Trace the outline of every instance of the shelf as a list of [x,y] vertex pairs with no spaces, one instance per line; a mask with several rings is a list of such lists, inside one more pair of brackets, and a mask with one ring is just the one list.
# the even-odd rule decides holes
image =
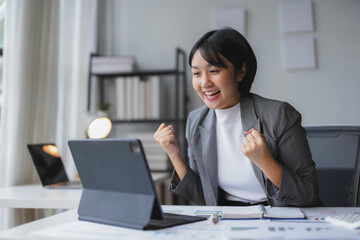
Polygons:
[[[92,110],[90,104],[92,99],[91,95],[95,93],[92,89],[94,87],[98,88],[98,93],[95,105],[103,106],[105,99],[105,87],[110,87],[105,83],[108,81],[117,81],[117,77],[139,77],[141,81],[147,81],[149,76],[166,76],[161,79],[168,81],[174,81],[172,85],[167,87],[171,87],[171,96],[165,96],[174,98],[173,106],[170,106],[174,112],[173,114],[165,113],[163,118],[154,118],[151,113],[142,115],[150,116],[146,119],[135,118],[131,119],[121,118],[116,118],[114,114],[114,119],[111,119],[113,125],[120,126],[119,130],[126,132],[127,130],[136,132],[137,130],[136,124],[140,124],[140,131],[146,128],[146,131],[155,127],[158,128],[161,123],[172,124],[176,130],[175,135],[178,140],[180,151],[184,153],[186,152],[185,128],[186,121],[188,100],[186,82],[187,82],[186,73],[187,58],[185,52],[179,48],[176,48],[175,64],[175,68],[151,69],[140,69],[129,71],[121,71],[121,69],[117,69],[112,72],[92,72],[92,67],[93,57],[100,56],[95,53],[90,54],[90,60],[88,80],[88,92],[87,107],[88,111]],[[166,173],[172,173],[173,168],[168,157],[166,165],[159,166],[159,168],[167,168],[166,170],[152,169],[153,172]],[[130,129],[121,129],[122,124],[124,127]],[[121,101],[125,101],[128,99],[121,99]]]
[[119,77],[126,77],[137,76],[141,77],[143,76],[160,75],[162,76],[167,75],[171,75],[180,74],[184,73],[175,69],[170,69],[172,70],[148,70],[136,71],[126,72],[112,73],[92,74],[92,76],[95,76],[105,80],[106,78]]
[[167,118],[169,119],[139,119],[121,120],[111,120],[113,124],[124,123],[154,123],[171,122],[181,122],[185,120],[183,119]]

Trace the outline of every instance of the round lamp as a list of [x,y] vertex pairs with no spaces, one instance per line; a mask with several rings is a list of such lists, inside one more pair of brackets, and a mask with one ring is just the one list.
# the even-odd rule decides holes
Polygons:
[[105,138],[110,134],[112,127],[112,123],[110,119],[108,117],[104,116],[98,116],[93,116],[90,120],[87,129],[87,134],[88,138],[94,139],[98,139]]

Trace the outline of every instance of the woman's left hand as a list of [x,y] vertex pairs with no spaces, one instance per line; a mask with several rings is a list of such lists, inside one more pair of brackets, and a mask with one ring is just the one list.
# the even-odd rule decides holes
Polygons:
[[241,148],[245,156],[247,157],[253,162],[260,167],[265,164],[266,166],[266,161],[270,161],[268,160],[273,158],[272,157],[271,153],[266,141],[265,136],[255,129],[251,129],[245,132],[246,135],[247,134],[242,144]]
[[241,147],[244,154],[247,157],[259,167],[276,187],[280,188],[281,181],[282,175],[282,168],[278,162],[273,158],[271,154],[270,149],[267,144],[265,136],[256,130],[251,128],[249,131],[245,131],[246,136],[243,142]]

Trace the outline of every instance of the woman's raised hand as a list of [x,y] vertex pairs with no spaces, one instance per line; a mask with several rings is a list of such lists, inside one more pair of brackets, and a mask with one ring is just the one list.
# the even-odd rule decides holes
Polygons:
[[265,163],[264,161],[268,161],[269,158],[272,158],[269,147],[268,146],[264,135],[254,129],[250,129],[250,130],[244,132],[247,134],[242,144],[241,148],[245,156],[249,158],[252,161],[259,166],[259,167]]
[[267,144],[265,136],[256,130],[255,129],[251,129],[245,132],[246,136],[242,144],[241,148],[245,156],[247,157],[259,167],[265,174],[275,186],[280,187],[282,175],[282,168],[280,164],[272,157],[270,150]]
[[164,123],[162,123],[157,130],[154,135],[154,138],[161,146],[166,152],[169,156],[175,155],[179,155],[180,154],[178,145],[177,141],[175,137],[175,131],[173,125],[168,125],[168,126]]

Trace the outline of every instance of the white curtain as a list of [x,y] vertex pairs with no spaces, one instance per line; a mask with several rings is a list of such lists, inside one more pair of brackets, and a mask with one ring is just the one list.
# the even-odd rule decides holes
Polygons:
[[89,61],[90,53],[95,51],[96,45],[97,25],[96,12],[97,4],[96,0],[79,1],[67,0],[62,0],[60,7],[60,22],[59,47],[58,51],[59,57],[59,66],[57,75],[58,79],[58,94],[57,114],[56,141],[61,151],[62,156],[66,166],[69,177],[74,177],[75,173],[75,167],[67,143],[68,139],[81,138],[85,138],[85,121],[87,110],[87,94]]
[[[97,20],[98,24],[97,33],[97,53],[101,55],[108,56],[120,56],[121,54],[120,48],[121,38],[121,30],[123,22],[121,19],[122,18],[120,10],[123,3],[125,2],[116,0],[102,0],[98,2],[97,13],[98,18]],[[116,81],[103,81],[104,87],[104,101],[110,103],[110,107],[108,111],[110,118],[115,118],[115,107],[114,103],[116,102]],[[99,101],[99,92],[95,90],[99,88],[99,82],[97,78],[93,76],[92,81],[93,90],[92,95],[91,110],[96,112],[97,108],[95,103]],[[117,126],[113,125],[110,137],[117,137]]]
[[[26,147],[27,143],[55,142],[59,147],[69,175],[73,178],[75,171],[73,162],[67,146],[67,140],[75,138],[85,138],[82,122],[86,109],[88,62],[90,52],[94,49],[95,44],[96,16],[96,0],[77,1],[67,0],[48,1],[44,0],[11,0],[6,3],[4,50],[3,101],[0,135],[0,187],[25,184],[39,182]],[[0,230],[8,228],[34,219],[39,211],[0,209]]]
[[97,33],[98,31],[97,40],[97,52],[101,55],[106,55],[111,56],[113,55],[118,56],[122,54],[120,49],[121,47],[121,33],[120,29],[123,27],[123,23],[121,19],[122,18],[120,10],[123,3],[125,2],[116,0],[101,0],[98,4],[97,12],[98,16],[98,26]]

